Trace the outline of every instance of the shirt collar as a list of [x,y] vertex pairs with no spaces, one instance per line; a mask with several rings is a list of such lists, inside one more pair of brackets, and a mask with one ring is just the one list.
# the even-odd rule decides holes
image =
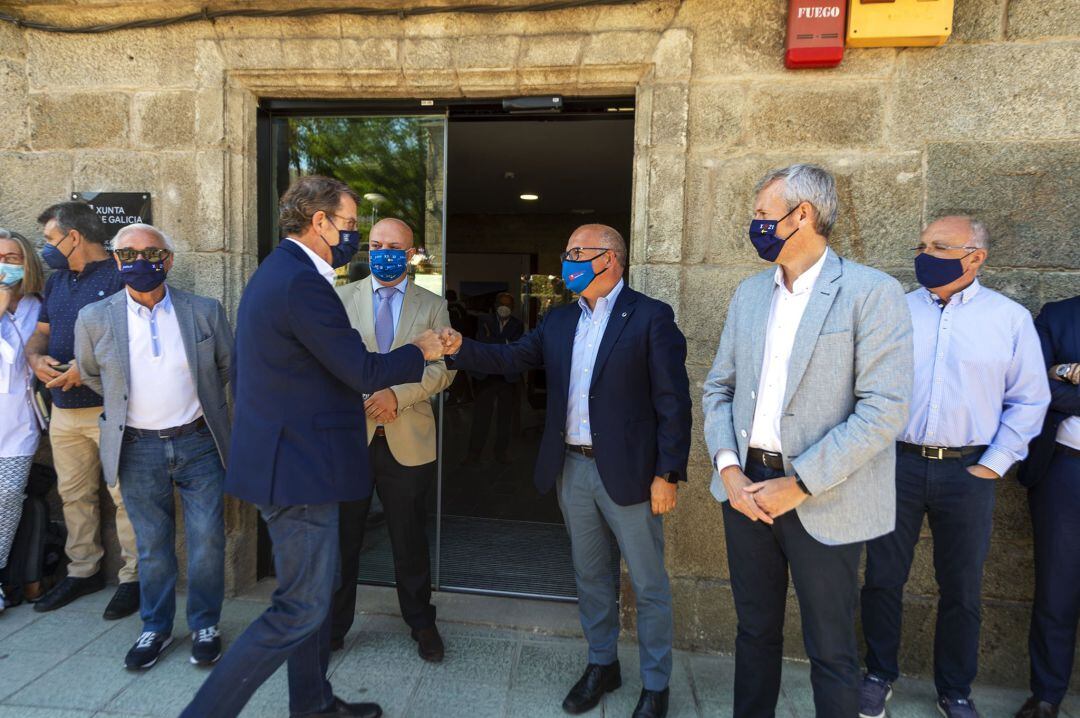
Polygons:
[[112,257],[88,263],[78,273],[73,270],[67,270],[81,279],[89,276],[97,270],[102,268],[108,264],[115,266],[115,260]]
[[[624,280],[620,279],[619,281],[606,296],[598,298],[596,304],[596,310],[602,314],[610,312],[624,286]],[[590,310],[588,303],[584,297],[579,297],[578,303],[584,313],[588,315],[592,314],[594,310]]]
[[167,313],[171,313],[173,306],[170,292],[166,284],[164,297],[154,306],[152,310],[134,300],[130,292],[126,288],[123,290],[126,297],[126,301],[129,311],[142,318],[147,318],[159,312]]
[[[380,288],[387,286],[381,282],[373,275],[371,275],[372,294],[377,294]],[[391,287],[402,294],[405,294],[408,281],[407,275],[400,283]]]
[[319,255],[302,243],[291,237],[287,237],[286,239],[293,242],[300,247],[311,260],[319,274],[325,278],[331,285],[335,285],[337,276],[335,270],[324,260]]
[[[965,304],[969,302],[979,293],[981,286],[977,277],[970,285],[960,292],[954,294],[949,303],[956,301]],[[923,286],[921,289],[924,301],[930,304],[937,305],[939,302],[939,298]]]
[[[809,292],[813,287],[823,268],[828,256],[830,250],[826,247],[821,257],[815,263],[796,279],[793,284],[791,294],[798,295]],[[786,286],[784,281],[783,266],[777,266],[774,276],[774,283],[786,291]]]

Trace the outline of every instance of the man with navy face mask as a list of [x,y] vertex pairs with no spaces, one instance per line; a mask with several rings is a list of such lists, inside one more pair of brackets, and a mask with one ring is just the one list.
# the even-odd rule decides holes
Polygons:
[[622,686],[617,650],[619,630],[617,579],[612,573],[611,534],[615,536],[628,567],[636,601],[642,688],[633,718],[661,718],[667,714],[672,663],[673,618],[670,586],[664,563],[663,515],[675,509],[678,483],[685,480],[690,442],[691,408],[686,367],[686,342],[668,305],[625,286],[626,248],[622,235],[609,226],[593,224],[580,227],[571,235],[562,258],[562,276],[568,289],[580,295],[578,302],[550,310],[535,329],[510,345],[464,340],[454,329],[443,330],[444,344],[455,368],[505,375],[545,367],[549,400],[534,480],[542,493],[555,489],[570,537],[581,623],[589,646],[588,665],[561,705],[566,712],[576,714],[592,710],[606,694]]
[[[435,480],[436,424],[431,401],[454,379],[442,360],[427,364],[420,382],[402,383],[373,392],[363,401],[371,474],[382,503],[393,556],[397,592],[401,614],[418,646],[419,657],[436,663],[443,659],[444,645],[435,623],[436,610],[431,603],[432,578],[426,529],[428,498]],[[412,228],[397,218],[385,218],[372,226],[369,237],[369,263],[372,276],[337,289],[352,326],[359,332],[369,351],[384,354],[411,341],[417,334],[450,326],[446,300],[410,281],[407,264],[416,253]],[[354,620],[359,560],[370,499],[341,502],[340,510],[341,584],[334,597],[331,648],[341,648]]]
[[859,713],[866,718],[881,717],[899,672],[902,596],[925,515],[929,517],[939,595],[934,657],[939,712],[948,718],[974,718],[978,715],[969,694],[978,666],[982,568],[989,548],[996,481],[1027,454],[1028,444],[1039,432],[1051,397],[1041,347],[1030,313],[1019,304],[980,284],[977,275],[987,258],[989,240],[985,226],[970,217],[949,216],[929,224],[915,249],[915,273],[922,287],[906,295],[914,328],[914,383],[909,422],[899,437],[896,472],[897,506],[896,531],[869,543],[862,599],[862,621],[868,650]]

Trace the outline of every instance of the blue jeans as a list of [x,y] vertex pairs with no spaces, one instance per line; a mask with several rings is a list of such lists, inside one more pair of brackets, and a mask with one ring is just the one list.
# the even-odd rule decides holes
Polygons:
[[895,532],[868,542],[864,587],[861,594],[863,631],[867,645],[866,666],[869,673],[891,682],[898,678],[904,585],[907,581],[925,514],[928,518],[933,540],[933,557],[939,596],[934,642],[934,676],[938,695],[951,699],[968,699],[977,670],[981,616],[981,592],[983,565],[989,549],[996,481],[974,477],[965,469],[979,461],[978,451],[962,459],[931,460],[898,448],[896,477],[897,515]]
[[218,625],[224,596],[224,527],[223,512],[225,471],[210,431],[204,427],[195,432],[174,438],[163,439],[148,435],[140,437],[126,435],[122,443],[119,470],[121,493],[135,533],[140,565],[140,614],[146,631],[171,633],[175,614],[175,593],[178,571],[175,549],[175,513],[174,486],[179,492],[183,510],[188,563],[187,617],[190,630],[194,631]]
[[336,502],[327,504],[259,507],[273,543],[274,562],[278,585],[271,599],[271,606],[244,631],[226,653],[182,714],[182,718],[233,718],[241,712],[251,696],[284,662],[288,662],[289,704],[291,714],[302,715],[324,711],[332,704],[333,694],[326,676],[329,660],[331,599],[339,576],[338,522],[339,506]]
[[618,598],[618,577],[613,571],[610,537],[613,533],[628,568],[636,599],[639,652],[642,681],[646,689],[658,692],[667,688],[672,670],[673,613],[670,584],[664,563],[664,545],[662,517],[653,515],[649,501],[622,507],[612,500],[602,482],[594,459],[567,451],[557,489],[559,502],[569,534],[578,595],[580,620],[589,646],[588,662],[605,665],[617,661],[617,644],[619,632]]

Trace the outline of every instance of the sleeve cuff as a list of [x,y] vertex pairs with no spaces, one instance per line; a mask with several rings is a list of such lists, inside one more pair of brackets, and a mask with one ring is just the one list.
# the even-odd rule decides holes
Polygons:
[[1003,477],[1016,461],[1015,457],[1009,452],[1001,448],[994,446],[989,446],[982,455],[978,463],[995,472],[998,476]]
[[714,464],[718,473],[731,466],[739,466],[740,462],[736,452],[728,449],[720,449],[714,458]]

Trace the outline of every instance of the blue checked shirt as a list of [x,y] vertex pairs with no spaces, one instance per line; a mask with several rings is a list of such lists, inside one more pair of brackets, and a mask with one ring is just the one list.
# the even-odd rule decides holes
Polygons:
[[990,289],[984,288],[976,281],[941,308],[936,297],[923,287],[907,295],[913,323],[915,356],[913,393],[908,424],[899,439],[912,444],[947,447],[988,446],[978,463],[1003,476],[1013,464],[1025,458],[1029,442],[1040,432],[1050,399],[1048,378],[1039,340],[1030,313],[1019,304]]
[[597,355],[611,312],[624,283],[621,279],[607,296],[597,299],[595,310],[591,311],[585,298],[578,298],[581,311],[574,338],[566,420],[566,442],[573,445],[592,445],[592,434],[589,419],[589,392]]

